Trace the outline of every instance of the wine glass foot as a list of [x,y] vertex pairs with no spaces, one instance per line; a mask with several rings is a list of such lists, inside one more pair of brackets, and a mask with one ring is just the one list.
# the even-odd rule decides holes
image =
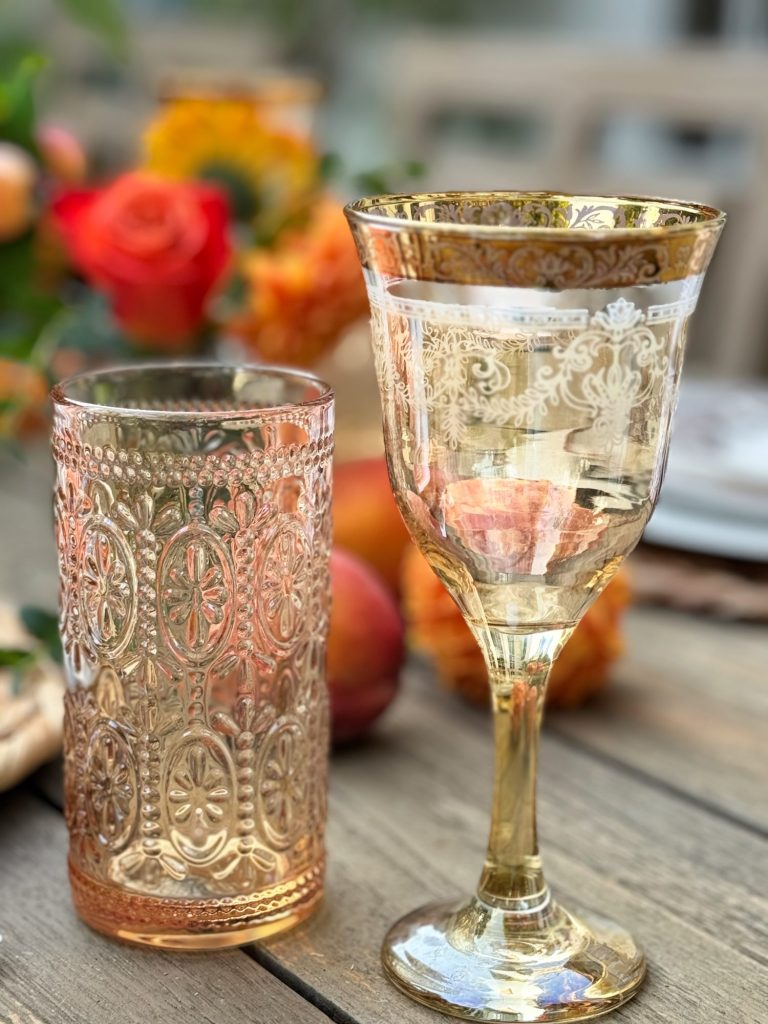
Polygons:
[[490,906],[476,898],[468,903],[431,904],[413,912],[394,925],[385,939],[382,951],[383,966],[391,981],[408,996],[443,1013],[470,1020],[501,1022],[582,1021],[607,1012],[626,1002],[636,992],[645,974],[645,960],[629,934],[611,922],[588,914],[577,918],[554,904],[537,918],[516,915]]

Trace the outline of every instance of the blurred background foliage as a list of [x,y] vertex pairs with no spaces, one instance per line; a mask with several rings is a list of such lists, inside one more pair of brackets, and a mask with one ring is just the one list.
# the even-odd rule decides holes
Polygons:
[[[355,569],[337,557],[334,571],[335,647],[328,674],[353,733],[369,725],[358,699],[367,684],[383,694],[375,714],[395,695],[406,621],[412,643],[434,659],[443,683],[475,700],[487,694],[483,664],[454,606],[412,549],[392,500],[385,469],[361,275],[340,202],[350,196],[402,189],[505,188],[678,195],[727,208],[729,223],[691,333],[688,358],[694,372],[718,379],[758,376],[768,371],[768,216],[763,199],[768,162],[768,8],[767,0],[482,0],[30,0],[5,0],[0,6],[0,273],[0,433],[19,451],[18,439],[43,435],[48,383],[88,366],[156,354],[201,354],[312,366],[337,389],[336,546],[362,561]],[[178,291],[205,297],[184,329],[168,323],[169,297],[162,274],[173,261],[173,239],[141,283],[141,314],[151,306],[154,334],[136,322],[136,297],[115,269],[115,234],[163,212],[188,227],[212,182],[229,202],[229,218],[205,239],[218,269]],[[602,685],[621,649],[621,617],[629,597],[621,578],[600,599],[561,658],[552,700],[576,704]],[[299,118],[290,127],[249,121],[264,83],[300,82],[298,103],[276,102],[281,116]],[[360,613],[362,594],[389,612],[391,643],[375,633],[385,615]],[[381,654],[360,673],[345,657],[352,648]],[[89,192],[85,205],[75,194],[66,217],[58,201],[65,190]],[[373,634],[363,640],[354,632],[362,622]]]

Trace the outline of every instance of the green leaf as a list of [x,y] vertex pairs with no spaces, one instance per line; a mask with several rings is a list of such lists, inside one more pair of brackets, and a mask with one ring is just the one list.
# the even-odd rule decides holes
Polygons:
[[240,273],[237,272],[232,274],[222,294],[223,299],[229,308],[234,309],[241,307],[245,304],[248,294],[248,284],[246,278]]
[[34,661],[34,653],[27,650],[12,648],[0,648],[0,667],[4,668],[11,667],[15,668]]
[[381,169],[373,169],[356,174],[352,180],[354,188],[360,192],[367,195],[377,195],[391,193],[392,189],[386,175],[386,171]]
[[70,304],[52,324],[48,331],[54,348],[67,348],[82,352],[100,362],[126,360],[135,356],[135,347],[115,322],[105,295],[83,287],[77,294],[70,296]]
[[201,167],[197,175],[199,179],[218,186],[228,199],[230,210],[235,220],[244,223],[249,222],[259,213],[261,198],[248,180],[245,174],[241,172],[235,167],[222,161],[214,161]]
[[410,180],[421,178],[426,174],[426,167],[423,162],[413,159],[407,159],[383,166],[367,169],[354,175],[351,180],[352,187],[359,192],[367,195],[380,194],[392,194],[403,190],[403,185]]
[[321,156],[318,167],[318,171],[321,181],[326,182],[339,178],[342,175],[344,168],[342,157],[336,152],[327,152]]
[[425,162],[418,160],[411,159],[406,161],[403,166],[404,171],[407,177],[412,178],[423,178],[426,174],[427,168]]
[[[10,308],[19,308],[20,293],[26,290],[34,265],[33,235],[29,232],[23,236],[0,245],[0,313]],[[3,127],[0,123],[0,135],[4,134]]]
[[127,24],[119,0],[58,0],[62,7],[79,23],[99,34],[117,54],[124,55],[127,47]]
[[26,630],[33,636],[44,641],[52,631],[58,631],[58,620],[55,614],[35,606],[26,605],[20,609],[20,618]]
[[63,660],[58,628],[58,618],[55,614],[33,606],[23,606],[20,611],[20,618],[27,631],[42,643],[50,657],[60,664]]
[[47,62],[41,54],[30,53],[15,62],[10,71],[6,66],[0,78],[0,136],[4,141],[11,142],[27,150],[35,157],[39,156],[35,134],[36,115],[35,110],[34,89],[38,75]]
[[32,366],[45,373],[50,359],[50,350],[47,328],[59,310],[59,305],[49,306],[41,301],[39,305],[31,298],[26,308],[0,313],[0,357],[11,359]]
[[14,695],[21,692],[25,673],[34,666],[37,660],[37,652],[11,648],[0,648],[0,668],[11,669],[11,690]]

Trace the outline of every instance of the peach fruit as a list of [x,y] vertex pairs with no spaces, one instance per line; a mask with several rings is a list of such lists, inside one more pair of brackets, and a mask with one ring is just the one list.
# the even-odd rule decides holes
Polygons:
[[337,465],[334,470],[334,496],[333,501],[334,543],[352,552],[375,568],[393,591],[399,590],[401,562],[405,550],[411,541],[392,494],[384,457],[375,457],[345,462]]
[[404,655],[404,626],[394,597],[371,568],[351,553],[335,547],[331,556],[332,604],[328,647],[327,676],[331,702],[332,734],[335,743],[346,743],[363,735],[394,698],[398,687],[398,678]]

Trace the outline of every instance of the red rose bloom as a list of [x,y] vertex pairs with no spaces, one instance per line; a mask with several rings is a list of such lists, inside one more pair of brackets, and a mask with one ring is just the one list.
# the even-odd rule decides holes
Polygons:
[[171,181],[143,173],[128,173],[102,190],[71,191],[58,197],[52,208],[77,267],[94,286],[108,294],[116,317],[127,332],[142,341],[170,349],[185,344],[204,319],[206,300],[229,264],[228,209],[223,195],[213,186]]

